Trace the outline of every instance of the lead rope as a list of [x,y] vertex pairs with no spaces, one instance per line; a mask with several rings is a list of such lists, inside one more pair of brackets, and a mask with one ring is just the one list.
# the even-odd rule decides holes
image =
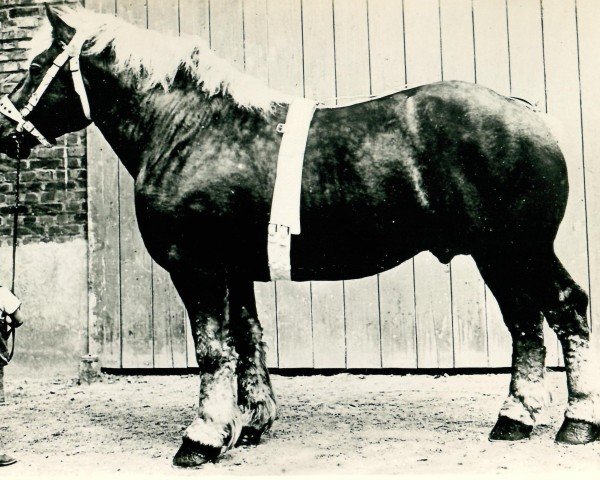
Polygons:
[[[21,166],[20,145],[20,141],[16,141],[16,150],[17,162],[16,171],[15,196],[13,218],[12,250],[12,271],[11,290],[14,295],[16,276],[16,259],[18,235],[18,218],[20,206],[20,172]],[[11,336],[12,338],[10,354],[8,355],[7,362],[11,361],[14,355],[16,336],[16,329],[13,324],[9,327],[7,341]]]
[[14,206],[13,227],[12,262],[12,273],[11,290],[14,295],[16,274],[16,258],[18,235],[18,216],[20,205],[20,170],[21,166],[20,145],[20,141],[18,141],[16,147],[17,164],[16,169],[15,196]]

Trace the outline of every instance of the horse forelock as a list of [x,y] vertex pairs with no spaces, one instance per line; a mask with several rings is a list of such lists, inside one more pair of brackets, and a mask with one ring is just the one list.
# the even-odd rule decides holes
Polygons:
[[[112,66],[114,73],[122,75],[145,90],[159,86],[169,91],[178,72],[185,71],[200,89],[210,96],[220,93],[228,93],[240,107],[269,113],[276,104],[289,103],[290,97],[268,86],[262,81],[239,70],[229,62],[215,54],[209,47],[206,41],[196,36],[185,35],[179,36],[171,35],[138,27],[111,15],[97,13],[81,8],[60,7],[55,10],[64,22],[77,31],[83,33],[88,41],[82,55],[95,55],[111,48],[114,59]],[[29,61],[49,47],[52,41],[52,32],[49,24],[46,20],[30,42]]]
[[48,21],[44,21],[34,34],[32,38],[28,43],[27,50],[28,53],[27,58],[27,63],[30,64],[36,56],[42,53],[50,47],[52,43],[52,32],[51,27]]

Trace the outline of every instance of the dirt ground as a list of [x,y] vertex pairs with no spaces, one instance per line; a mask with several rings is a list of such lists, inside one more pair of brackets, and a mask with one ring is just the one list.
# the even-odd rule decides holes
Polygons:
[[50,476],[88,478],[100,475],[109,478],[151,474],[170,478],[201,475],[296,474],[466,474],[497,473],[535,471],[555,472],[565,469],[600,471],[600,442],[578,447],[557,446],[552,439],[562,419],[565,396],[564,373],[549,373],[549,386],[554,397],[546,417],[529,442],[493,443],[486,440],[508,387],[509,376],[505,374],[436,377],[419,375],[387,376],[381,375],[365,376],[342,374],[333,376],[273,377],[279,400],[280,418],[259,446],[237,448],[227,453],[220,463],[206,465],[200,471],[171,468],[171,459],[178,447],[182,432],[193,418],[198,384],[197,376],[105,376],[100,383],[85,387],[64,376],[37,378],[18,375],[6,369],[7,405],[0,407],[0,449],[19,458],[18,464],[0,469],[0,478],[46,477]]

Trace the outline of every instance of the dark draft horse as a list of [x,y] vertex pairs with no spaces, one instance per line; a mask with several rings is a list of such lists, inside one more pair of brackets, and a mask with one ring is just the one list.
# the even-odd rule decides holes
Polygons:
[[[509,393],[489,438],[497,441],[529,438],[536,416],[545,404],[543,318],[553,327],[563,347],[568,385],[568,407],[556,440],[570,444],[591,442],[600,435],[600,409],[586,315],[588,296],[573,280],[554,253],[553,243],[566,206],[568,187],[565,159],[544,118],[523,104],[480,86],[459,82],[441,82],[400,91],[379,99],[342,108],[317,110],[312,123],[305,156],[301,203],[302,234],[293,238],[291,255],[293,281],[350,279],[382,272],[427,249],[445,263],[458,254],[471,254],[498,302],[513,339],[512,376]],[[198,415],[188,428],[173,463],[179,466],[197,466],[215,459],[242,440],[256,443],[276,418],[276,405],[265,362],[265,350],[256,309],[253,282],[268,281],[267,231],[280,137],[275,125],[284,122],[290,98],[241,73],[211,52],[202,39],[172,37],[139,29],[117,19],[83,10],[48,10],[49,24],[33,41],[30,70],[8,97],[19,110],[26,104],[52,64],[76,33],[85,37],[79,61],[92,118],[134,179],[137,217],[145,245],[154,259],[168,270],[190,316],[200,374]],[[59,70],[27,118],[49,140],[89,125],[67,64]],[[26,156],[39,140],[4,117],[0,119],[0,151],[12,157]]]

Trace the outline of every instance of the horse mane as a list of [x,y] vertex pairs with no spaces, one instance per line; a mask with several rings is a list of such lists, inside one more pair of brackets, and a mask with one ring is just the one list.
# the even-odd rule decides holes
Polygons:
[[[275,104],[289,103],[290,96],[269,87],[262,81],[239,70],[229,62],[215,54],[201,37],[188,35],[176,36],[138,27],[111,15],[98,13],[79,7],[54,7],[54,10],[65,23],[86,36],[87,40],[82,55],[96,55],[110,48],[114,57],[113,66],[115,73],[121,74],[144,90],[160,86],[167,91],[172,87],[176,75],[180,72],[185,72],[208,97],[221,93],[230,95],[238,106],[268,114]],[[30,59],[47,49],[52,41],[50,24],[46,21],[30,42]]]

